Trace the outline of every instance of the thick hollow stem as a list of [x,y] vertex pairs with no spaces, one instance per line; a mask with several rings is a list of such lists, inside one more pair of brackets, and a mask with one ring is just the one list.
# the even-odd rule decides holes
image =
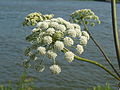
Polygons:
[[77,60],[86,62],[96,65],[101,68],[107,72],[112,76],[118,80],[120,81],[120,78],[113,74],[112,72],[102,65],[95,61],[90,60],[88,59],[82,58],[78,56],[75,56],[76,61]]
[[107,55],[106,55],[104,51],[94,38],[93,38],[91,34],[87,29],[87,31],[90,36],[90,37],[95,44],[101,52],[105,58],[105,59],[109,64],[117,75],[120,77],[119,73],[117,71],[113,65],[112,64],[110,60]]
[[115,46],[117,57],[118,62],[119,66],[119,70],[120,68],[120,48],[118,35],[117,26],[117,21],[116,17],[117,19],[116,14],[116,0],[111,0],[111,5],[112,15],[112,19],[113,33]]
[[[80,57],[75,55],[74,58],[79,61],[82,61],[90,63],[95,65],[101,68],[107,72],[116,79],[120,81],[120,78],[113,74],[112,72],[102,65],[95,61],[83,58]],[[64,50],[61,51],[64,52],[64,53],[70,50],[67,49],[65,47]]]

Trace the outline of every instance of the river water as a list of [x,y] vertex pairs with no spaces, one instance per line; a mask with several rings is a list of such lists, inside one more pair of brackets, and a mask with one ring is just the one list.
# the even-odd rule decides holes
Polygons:
[[[24,39],[26,35],[30,32],[29,28],[25,27],[24,29],[21,24],[24,19],[24,17],[28,14],[32,12],[40,12],[44,14],[51,14],[51,13],[55,14],[55,17],[62,17],[67,20],[68,20],[70,14],[74,11],[80,9],[85,9],[83,8],[92,9],[95,13],[95,14],[99,16],[101,21],[102,21],[101,25],[98,25],[90,30],[95,38],[100,44],[111,59],[114,66],[118,69],[113,40],[112,34],[111,17],[110,3],[105,2],[85,1],[75,1],[69,0],[71,1],[57,0],[0,0],[0,84],[7,84],[8,79],[14,81],[12,82],[16,82],[16,81],[23,71],[23,68],[17,65],[16,63],[21,63],[25,58],[23,54],[23,51],[27,44]],[[102,85],[108,82],[112,85],[116,85],[117,81],[114,79],[103,70],[98,67],[95,66],[88,63],[75,61],[73,63],[69,64],[63,60],[63,58],[58,57],[58,59],[59,63],[62,68],[62,70],[61,74],[57,75],[52,75],[49,70],[49,66],[43,73],[35,72],[34,70],[30,69],[28,75],[35,78],[35,84],[38,89],[39,90],[85,90],[90,87],[98,85]],[[92,59],[99,62],[104,65],[110,69],[111,69],[104,59],[99,51],[92,42],[91,39],[88,44],[85,48],[85,52],[81,55],[81,57],[85,57],[89,59]],[[118,15],[119,12],[120,14],[120,4],[117,4],[118,27],[120,33],[120,15]]]

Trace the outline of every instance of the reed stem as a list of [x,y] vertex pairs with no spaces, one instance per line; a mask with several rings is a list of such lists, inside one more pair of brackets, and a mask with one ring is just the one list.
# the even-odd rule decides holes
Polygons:
[[117,22],[116,9],[116,0],[111,0],[111,4],[112,16],[112,21],[113,31],[114,41],[116,52],[118,62],[119,68],[120,70],[120,48],[118,34],[117,26]]

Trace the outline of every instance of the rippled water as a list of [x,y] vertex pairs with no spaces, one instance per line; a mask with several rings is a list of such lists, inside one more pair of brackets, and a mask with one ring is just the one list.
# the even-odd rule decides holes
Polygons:
[[[23,68],[15,64],[24,60],[23,50],[27,45],[27,44],[24,39],[26,35],[30,32],[29,28],[23,28],[21,24],[24,18],[28,13],[35,12],[40,12],[44,14],[48,14],[52,13],[55,14],[55,17],[62,17],[66,19],[67,20],[68,19],[68,15],[74,11],[74,10],[86,8],[92,9],[100,18],[102,22],[102,24],[101,25],[97,25],[95,28],[91,28],[91,32],[92,32],[96,40],[100,43],[111,59],[113,63],[116,67],[117,69],[117,64],[116,57],[114,53],[115,51],[113,41],[111,23],[110,3],[100,2],[88,1],[82,2],[84,1],[73,1],[53,0],[0,0],[0,83],[5,83],[6,85],[8,80],[12,80],[15,82],[21,74],[23,70]],[[58,59],[57,59],[62,68],[62,73],[58,75],[52,75],[49,70],[49,68],[46,69],[45,72],[41,73],[36,72],[33,70],[29,70],[29,71],[28,75],[33,77],[37,80],[35,82],[36,86],[40,89],[37,90],[86,90],[86,88],[97,85],[102,85],[108,82],[114,85],[118,82],[113,79],[113,78],[104,71],[97,67],[93,65],[83,62],[74,61],[73,63],[69,64],[59,57]],[[101,63],[109,68],[108,64],[104,61],[104,59],[92,42],[91,40],[90,40],[82,57],[85,57],[89,59],[92,59]],[[120,17],[118,14],[118,23],[119,33],[120,31]],[[117,10],[119,14],[120,12],[120,4],[117,4]]]

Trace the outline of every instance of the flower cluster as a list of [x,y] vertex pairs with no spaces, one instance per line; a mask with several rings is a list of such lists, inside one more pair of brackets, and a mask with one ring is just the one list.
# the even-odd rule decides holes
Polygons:
[[70,16],[71,17],[70,20],[72,22],[80,24],[80,25],[84,23],[85,24],[93,26],[95,26],[95,23],[101,24],[100,23],[99,17],[94,14],[94,12],[89,9],[80,9],[82,10],[78,10],[72,13]]
[[31,13],[26,16],[24,21],[23,24],[24,25],[30,26],[31,24],[33,26],[37,24],[38,22],[51,19],[51,17],[52,19],[54,15],[53,14],[49,14],[43,15],[40,13],[34,12],[36,13]]
[[[49,67],[53,74],[59,74],[61,72],[61,68],[56,63],[56,58],[60,52],[64,50],[64,49],[70,47],[68,48],[75,47],[76,50],[75,50],[78,54],[82,54],[84,51],[83,47],[86,46],[87,43],[89,39],[89,34],[85,31],[81,31],[81,27],[77,24],[71,23],[67,21],[62,18],[53,18],[49,20],[45,20],[37,23],[36,27],[33,29],[31,34],[26,37],[26,40],[31,43],[31,46],[26,49],[25,51],[25,55],[30,57],[31,60],[31,56],[35,61],[35,57],[36,59],[37,55],[46,56],[53,61],[53,65]],[[69,50],[69,51],[65,53],[64,57],[67,62],[71,63],[74,59],[75,54],[71,51],[73,50]],[[42,69],[40,64],[39,67],[37,65],[37,70],[41,72],[42,70],[43,72],[43,67]],[[34,55],[34,59],[33,57]],[[37,58],[36,60],[38,60]]]

